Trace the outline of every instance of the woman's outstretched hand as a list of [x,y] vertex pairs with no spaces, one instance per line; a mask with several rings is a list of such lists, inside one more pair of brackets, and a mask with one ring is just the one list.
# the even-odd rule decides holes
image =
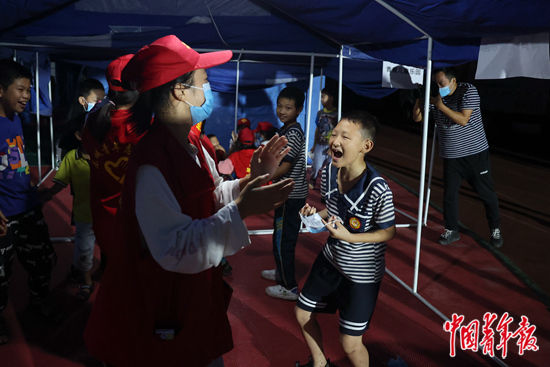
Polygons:
[[287,145],[288,141],[286,137],[275,134],[268,142],[267,144],[256,149],[252,157],[250,164],[251,180],[256,178],[265,174],[269,174],[268,178],[266,182],[270,180],[279,166],[281,161],[286,155],[290,151],[290,147],[284,147]]
[[269,175],[265,174],[250,181],[243,189],[235,201],[242,219],[249,216],[266,213],[283,204],[287,199],[294,186],[292,179],[285,179],[273,184],[263,186],[269,179]]

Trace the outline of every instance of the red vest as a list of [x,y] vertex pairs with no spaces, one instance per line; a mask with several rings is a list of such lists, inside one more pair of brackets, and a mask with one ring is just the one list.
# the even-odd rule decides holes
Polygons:
[[134,129],[130,110],[115,110],[111,111],[111,127],[101,144],[96,140],[89,131],[88,126],[95,123],[93,119],[95,115],[91,115],[86,123],[82,142],[85,150],[90,156],[90,204],[93,221],[93,227],[97,242],[103,253],[108,255],[111,247],[118,245],[112,241],[113,237],[115,217],[120,205],[120,198],[129,158],[135,145],[144,136],[136,133]]
[[[138,166],[148,164],[158,168],[168,184],[184,213],[195,219],[205,218],[215,213],[214,184],[200,145],[198,155],[201,167],[189,155],[163,125],[155,126],[137,146],[135,154],[130,161],[123,193],[123,201],[119,216],[123,230],[121,249],[109,257],[109,263],[86,332],[86,342],[91,353],[102,360],[115,366],[175,366],[203,367],[232,348],[231,331],[226,313],[231,293],[230,287],[223,281],[220,267],[209,269],[197,274],[183,274],[166,271],[154,260],[143,242],[135,214],[135,178]],[[160,329],[175,329],[175,338],[169,341],[161,340],[154,332]],[[196,145],[201,143],[191,133],[188,139]],[[105,340],[113,337],[117,340]]]

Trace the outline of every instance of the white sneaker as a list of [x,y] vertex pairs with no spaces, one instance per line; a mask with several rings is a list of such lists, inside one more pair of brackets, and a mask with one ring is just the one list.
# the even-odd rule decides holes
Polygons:
[[276,279],[276,269],[271,269],[269,270],[265,270],[261,271],[261,274],[262,278],[269,280],[275,281]]
[[293,287],[295,288],[289,290],[284,287],[280,285],[273,285],[275,286],[270,286],[266,288],[266,292],[269,296],[286,300],[295,301],[298,299],[298,292],[297,287]]

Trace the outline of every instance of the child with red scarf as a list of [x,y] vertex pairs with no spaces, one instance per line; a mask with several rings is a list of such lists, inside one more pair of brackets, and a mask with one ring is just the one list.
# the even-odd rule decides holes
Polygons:
[[89,114],[85,124],[82,143],[85,151],[90,155],[90,202],[92,213],[93,227],[98,245],[102,253],[102,265],[105,266],[105,259],[112,247],[117,246],[116,239],[112,236],[115,229],[115,217],[120,205],[120,198],[129,158],[136,143],[142,138],[143,134],[137,133],[130,109],[137,99],[139,95],[137,91],[128,91],[121,85],[121,72],[133,55],[129,54],[117,58],[108,65],[106,72],[106,76],[109,86],[108,98],[100,102]]
[[250,128],[244,128],[239,131],[237,143],[237,150],[229,155],[227,159],[218,163],[218,169],[221,174],[232,175],[234,171],[237,178],[242,178],[250,173],[250,161],[255,150],[254,141],[254,134]]

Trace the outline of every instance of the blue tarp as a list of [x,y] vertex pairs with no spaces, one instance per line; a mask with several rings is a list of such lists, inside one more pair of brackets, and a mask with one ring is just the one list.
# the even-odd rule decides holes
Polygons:
[[[82,0],[78,1],[58,0],[39,1],[19,0],[0,0],[0,41],[8,45],[24,45],[33,50],[50,53],[54,59],[77,58],[87,60],[109,60],[121,54],[131,52],[163,35],[175,34],[194,48],[311,52],[337,55],[341,46],[354,46],[353,57],[361,57],[361,53],[367,53],[376,59],[417,66],[424,66],[427,44],[422,32],[414,28],[373,0],[326,0],[306,1],[284,0],[189,0],[182,2],[167,0]],[[434,38],[433,58],[435,67],[465,63],[477,59],[480,37],[487,36],[541,32],[550,30],[550,1],[535,0],[525,4],[512,0],[384,0],[391,6],[401,12],[423,30]],[[379,89],[376,62],[346,65],[347,85],[355,91],[367,96],[378,96],[386,94],[372,89]],[[326,74],[337,76],[337,68],[334,59],[317,57],[316,65],[330,64]],[[309,62],[307,57],[293,56],[285,59],[305,65]],[[285,57],[273,56],[271,62],[278,62]],[[262,56],[262,61],[270,61],[270,57]],[[261,58],[254,55],[247,55],[248,58]]]
[[[191,0],[175,2],[171,0],[47,0],[0,0],[0,46],[29,50],[49,54],[53,61],[70,59],[103,64],[119,55],[135,51],[145,44],[167,34],[175,34],[194,48],[301,52],[327,54],[333,57],[315,57],[316,76],[323,67],[323,74],[338,79],[338,64],[335,57],[344,46],[344,55],[355,60],[345,59],[343,83],[358,94],[373,97],[381,97],[393,91],[380,88],[381,71],[380,60],[421,67],[425,65],[427,42],[424,34],[373,0],[325,0],[307,1],[285,0]],[[486,36],[528,34],[550,30],[550,1],[534,0],[524,3],[513,0],[386,0],[383,2],[398,10],[434,39],[433,55],[434,67],[461,64],[477,59],[480,38]],[[268,88],[278,81],[303,80],[309,75],[309,56],[257,55],[245,52],[241,57],[273,64],[242,64],[242,91],[258,88]],[[211,70],[210,76],[214,90],[231,93],[222,98],[232,105],[236,65],[230,63],[220,68]]]

